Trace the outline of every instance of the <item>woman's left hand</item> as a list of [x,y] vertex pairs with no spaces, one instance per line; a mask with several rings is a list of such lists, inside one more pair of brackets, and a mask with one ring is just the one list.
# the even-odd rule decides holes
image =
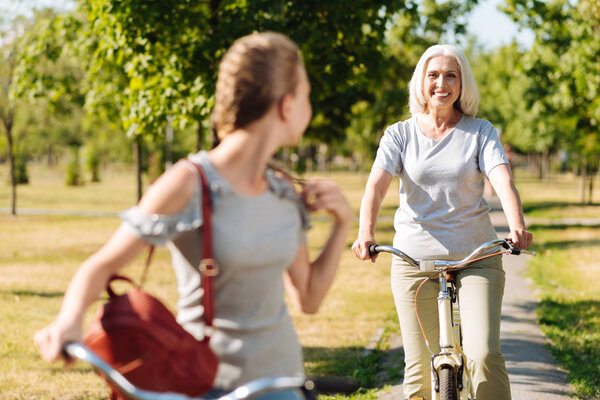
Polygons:
[[529,247],[532,243],[533,235],[525,229],[514,229],[509,233],[509,238],[512,242],[514,246],[520,249],[525,249]]
[[330,180],[320,179],[311,180],[305,184],[301,193],[302,198],[311,212],[323,210],[333,215],[338,222],[351,222],[353,218],[353,211],[337,183]]

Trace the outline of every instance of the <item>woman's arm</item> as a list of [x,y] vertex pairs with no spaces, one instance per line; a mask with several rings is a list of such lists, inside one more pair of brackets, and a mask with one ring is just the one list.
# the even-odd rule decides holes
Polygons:
[[359,222],[359,228],[358,237],[354,243],[352,249],[356,257],[362,260],[371,259],[374,263],[377,255],[369,256],[369,246],[376,243],[374,236],[377,220],[383,200],[388,190],[393,178],[392,174],[382,169],[376,168],[371,171],[365,188],[365,192],[361,202]]
[[[84,262],[77,271],[71,281],[65,294],[60,312],[53,322],[35,334],[34,341],[42,357],[47,361],[53,361],[60,358],[63,343],[67,341],[80,341],[82,337],[81,326],[84,315],[89,306],[97,299],[106,286],[110,276],[127,265],[147,247],[147,243],[120,227],[111,237],[106,244]],[[164,174],[149,190],[138,206],[146,213],[170,214],[178,211],[184,207],[191,197],[195,189],[196,175],[186,166],[179,163]]]
[[511,170],[509,164],[500,164],[492,169],[488,175],[490,182],[501,202],[504,212],[506,216],[510,231],[509,237],[517,248],[528,248],[532,241],[532,234],[526,229],[521,202],[518,192],[515,186]]
[[307,183],[302,193],[311,211],[325,210],[334,217],[334,223],[328,239],[320,254],[313,262],[309,261],[307,244],[300,247],[294,260],[284,275],[286,286],[293,299],[305,313],[316,313],[333,282],[353,219],[353,214],[352,210],[337,184],[331,181],[318,180]]

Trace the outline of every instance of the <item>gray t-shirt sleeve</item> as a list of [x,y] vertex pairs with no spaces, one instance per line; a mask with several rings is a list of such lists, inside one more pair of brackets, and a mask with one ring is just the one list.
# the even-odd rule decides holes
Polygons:
[[393,176],[398,176],[402,170],[402,162],[401,151],[403,142],[400,131],[401,127],[401,123],[396,123],[396,124],[389,126],[385,131],[380,141],[375,160],[373,164],[372,168],[382,169],[388,172]]
[[501,143],[496,130],[492,124],[486,121],[485,125],[482,127],[480,136],[479,149],[478,162],[480,170],[487,176],[492,169],[497,166],[503,164],[509,164],[508,160]]
[[177,213],[167,215],[163,214],[148,214],[142,211],[137,205],[119,214],[122,221],[122,227],[135,236],[153,245],[162,246],[171,241],[181,234],[195,229],[202,225],[201,205],[202,197],[199,184],[188,203],[182,210]]

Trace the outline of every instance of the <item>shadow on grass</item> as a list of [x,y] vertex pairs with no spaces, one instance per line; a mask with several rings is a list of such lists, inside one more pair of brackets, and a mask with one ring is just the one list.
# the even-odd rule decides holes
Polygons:
[[10,295],[8,296],[30,297],[53,298],[60,297],[64,297],[64,292],[45,292],[41,291],[19,290],[12,290],[6,291],[0,290],[0,293]]
[[592,228],[596,229],[600,228],[600,224],[591,224],[573,223],[569,224],[561,223],[551,223],[545,224],[533,223],[528,226],[528,230],[543,229],[559,230],[563,230],[571,228]]
[[[578,240],[564,240],[548,241],[544,242],[542,246],[533,246],[532,249],[539,252],[543,252],[548,249],[554,249],[558,250],[567,249],[579,249],[599,247],[600,245],[600,238],[596,239]],[[549,228],[543,228],[547,230]],[[531,230],[533,231],[533,227]]]
[[578,395],[585,399],[596,399],[600,394],[600,301],[593,300],[573,301],[560,301],[545,299],[540,302],[538,310],[539,321],[545,333],[550,340],[549,348],[559,364],[569,371],[568,379],[574,386]]
[[401,377],[403,366],[403,360],[399,359],[395,366],[383,364],[383,360],[389,360],[394,354],[395,350],[386,351],[372,350],[365,354],[365,347],[341,347],[333,348],[311,347],[303,347],[304,360],[311,366],[308,372],[309,376],[329,382],[334,378],[333,382],[339,383],[341,389],[354,385],[357,393],[365,392],[369,390],[382,388],[387,385],[398,383]]
[[544,210],[551,209],[563,209],[573,207],[600,207],[600,204],[584,204],[577,202],[546,201],[542,201],[538,202],[527,202],[523,204],[523,210],[525,214],[531,213],[531,212]]

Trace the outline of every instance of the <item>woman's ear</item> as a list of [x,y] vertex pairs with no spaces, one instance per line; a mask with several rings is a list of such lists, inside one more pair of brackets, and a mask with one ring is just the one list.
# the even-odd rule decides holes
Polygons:
[[292,113],[293,109],[293,101],[294,99],[292,94],[288,93],[283,96],[278,103],[278,112],[279,116],[283,121],[287,121],[290,117]]

